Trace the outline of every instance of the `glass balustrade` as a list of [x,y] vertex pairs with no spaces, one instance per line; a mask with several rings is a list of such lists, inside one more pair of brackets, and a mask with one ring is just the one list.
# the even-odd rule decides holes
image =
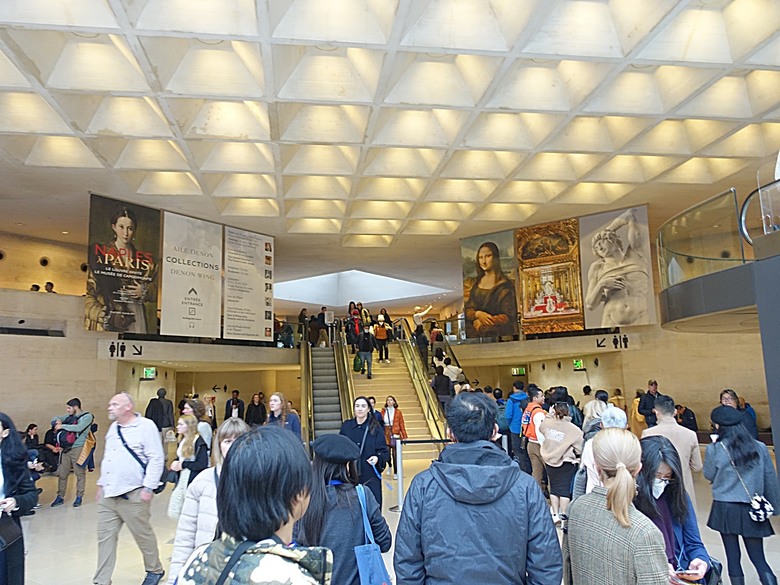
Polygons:
[[672,218],[660,227],[657,234],[659,272],[662,290],[688,280],[727,269],[753,259],[751,255],[746,256],[744,241],[740,232],[740,217],[736,190],[732,188],[690,208]]

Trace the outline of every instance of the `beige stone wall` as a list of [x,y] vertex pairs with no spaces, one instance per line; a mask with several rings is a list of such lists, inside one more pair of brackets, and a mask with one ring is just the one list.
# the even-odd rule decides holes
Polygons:
[[[87,261],[86,249],[82,246],[24,237],[0,231],[0,249],[4,254],[4,259],[0,263],[0,288],[28,290],[33,283],[39,284],[42,290],[46,281],[54,282],[57,293],[80,296],[86,293],[86,273],[81,270],[81,264]],[[40,266],[40,260],[44,256],[50,261],[46,267]]]

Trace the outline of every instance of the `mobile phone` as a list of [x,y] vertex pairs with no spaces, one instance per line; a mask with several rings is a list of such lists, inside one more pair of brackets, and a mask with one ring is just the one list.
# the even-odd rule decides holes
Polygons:
[[699,572],[695,570],[684,570],[680,569],[682,570],[677,570],[674,572],[678,575],[698,575]]

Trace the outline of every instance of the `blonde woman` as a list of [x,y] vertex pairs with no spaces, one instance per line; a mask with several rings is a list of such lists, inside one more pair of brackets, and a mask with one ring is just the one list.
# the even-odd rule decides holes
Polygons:
[[197,428],[200,435],[207,446],[209,457],[212,442],[213,432],[211,420],[207,415],[206,407],[204,403],[197,399],[187,399],[184,404],[182,410],[182,415],[193,415],[198,422]]
[[647,428],[647,424],[643,415],[639,413],[638,409],[642,394],[645,393],[641,390],[637,390],[636,395],[631,405],[628,419],[629,421],[629,430],[636,435],[638,439],[642,437],[642,432]]
[[203,469],[208,468],[208,447],[198,431],[198,421],[194,415],[185,414],[180,417],[176,428],[178,433],[182,437],[177,448],[177,459],[171,463],[169,470],[180,473],[184,470],[189,470],[188,486]]
[[267,424],[274,426],[280,426],[287,429],[296,434],[297,437],[301,438],[301,425],[299,417],[295,412],[291,412],[289,404],[287,400],[283,394],[279,392],[274,392],[269,399],[269,412]]
[[631,432],[622,429],[608,428],[597,433],[593,440],[593,454],[603,487],[595,486],[592,492],[579,497],[570,505],[567,529],[563,541],[564,567],[564,584],[569,585],[668,585],[673,574],[667,561],[663,536],[650,519],[636,509],[632,502],[636,494],[636,477],[641,468],[641,449],[639,441]]
[[221,424],[216,433],[213,451],[213,458],[214,467],[199,475],[189,486],[177,527],[169,572],[168,585],[173,585],[181,568],[196,548],[215,539],[218,521],[216,500],[218,480],[224,458],[235,439],[251,430],[242,419],[230,418]]

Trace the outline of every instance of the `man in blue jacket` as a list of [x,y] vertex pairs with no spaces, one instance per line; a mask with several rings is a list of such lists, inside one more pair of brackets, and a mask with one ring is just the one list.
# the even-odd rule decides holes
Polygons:
[[[481,393],[461,393],[452,400],[447,410],[449,434],[454,443],[444,449],[439,459],[413,479],[405,500],[396,535],[394,566],[398,585],[560,585],[562,578],[562,558],[556,532],[545,500],[540,489],[531,476],[522,472],[515,461],[489,441],[498,435],[496,403]],[[507,548],[506,537],[512,535],[513,546]]]
[[522,424],[522,415],[529,402],[529,398],[524,389],[524,384],[521,380],[516,380],[513,385],[513,391],[508,398],[505,413],[506,419],[509,424],[511,451],[515,460],[517,460],[522,470],[530,475],[532,470],[530,459],[526,450],[522,446],[521,438]]

